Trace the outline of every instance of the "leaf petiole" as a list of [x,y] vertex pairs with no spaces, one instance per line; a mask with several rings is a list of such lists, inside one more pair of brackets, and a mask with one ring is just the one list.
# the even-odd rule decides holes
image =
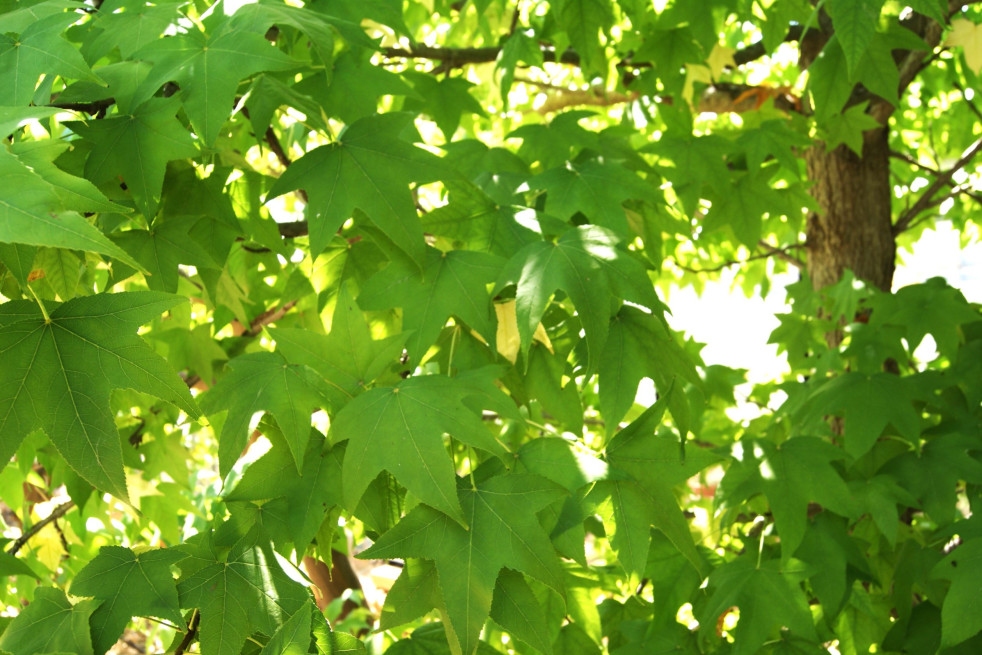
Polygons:
[[39,306],[45,321],[45,324],[51,324],[51,319],[42,301],[29,284],[28,283],[27,288],[30,292]]

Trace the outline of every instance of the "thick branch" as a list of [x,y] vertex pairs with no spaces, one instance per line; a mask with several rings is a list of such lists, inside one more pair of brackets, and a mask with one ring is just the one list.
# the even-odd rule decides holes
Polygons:
[[938,191],[948,184],[954,174],[965,166],[982,148],[982,137],[968,148],[959,160],[950,168],[940,173],[934,181],[915,203],[900,216],[893,228],[893,233],[898,234],[907,229],[918,214],[942,202],[945,198],[938,200],[934,198]]

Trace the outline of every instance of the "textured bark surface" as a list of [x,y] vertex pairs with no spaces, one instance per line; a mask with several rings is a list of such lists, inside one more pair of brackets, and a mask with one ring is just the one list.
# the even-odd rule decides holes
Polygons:
[[819,289],[837,282],[846,269],[851,269],[856,277],[886,291],[890,291],[895,265],[895,244],[891,219],[891,194],[889,174],[889,152],[886,128],[866,133],[862,158],[843,145],[827,153],[824,144],[816,144],[806,154],[808,176],[814,185],[811,192],[822,211],[809,215],[807,225],[807,266],[814,288]]

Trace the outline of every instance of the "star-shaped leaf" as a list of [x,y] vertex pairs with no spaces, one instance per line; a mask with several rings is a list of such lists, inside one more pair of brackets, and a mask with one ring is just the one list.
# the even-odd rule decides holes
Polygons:
[[323,377],[327,383],[327,393],[333,407],[341,407],[385,371],[401,354],[408,334],[402,333],[376,341],[372,339],[371,332],[359,307],[351,297],[346,285],[341,285],[330,330],[326,336],[308,330],[291,328],[268,328],[269,333],[276,342],[276,350],[284,355],[290,363],[308,365]]
[[430,559],[435,562],[444,603],[456,639],[450,638],[454,652],[470,655],[478,646],[478,637],[491,609],[496,581],[504,567],[528,574],[560,593],[564,590],[562,569],[547,536],[536,518],[536,512],[564,495],[564,491],[549,481],[534,475],[517,474],[492,477],[473,488],[459,489],[460,504],[470,529],[464,528],[444,514],[424,505],[419,506],[358,557],[369,558],[414,557]]
[[[680,385],[684,382],[699,383],[692,360],[669,331],[662,317],[625,305],[612,320],[599,365],[599,402],[607,427],[608,435],[613,434],[618,424],[633,404],[640,381],[644,378],[652,379],[659,393],[666,397],[674,382]],[[688,432],[688,400],[683,394],[672,392],[669,399],[669,408],[680,431]]]
[[610,479],[598,482],[591,491],[586,501],[595,504],[604,521],[613,547],[622,566],[635,579],[642,575],[648,560],[651,526],[658,528],[700,573],[704,573],[705,564],[696,549],[687,523],[675,498],[674,487],[709,462],[702,457],[686,464],[677,441],[670,443],[656,433],[668,402],[668,396],[663,397],[632,423],[617,434],[608,447],[608,463],[622,473],[610,475]]
[[343,465],[342,483],[346,505],[354,507],[372,480],[383,470],[387,470],[404,486],[422,501],[460,521],[465,521],[455,492],[454,467],[444,445],[443,434],[449,434],[462,442],[495,454],[504,455],[504,449],[494,438],[474,405],[480,401],[485,408],[496,399],[487,397],[486,391],[463,380],[440,376],[410,377],[394,387],[373,389],[356,397],[339,412],[330,427],[333,442],[349,439],[349,443]]
[[180,264],[202,267],[221,268],[194,238],[189,238],[190,231],[200,222],[210,220],[194,216],[168,217],[155,221],[149,230],[130,230],[114,235],[113,241],[132,254],[143,266],[149,274],[146,279],[149,289],[173,293],[177,291]]
[[263,410],[273,415],[283,432],[299,472],[303,465],[303,457],[310,432],[310,417],[313,412],[328,405],[329,387],[318,374],[303,364],[289,364],[281,354],[268,352],[258,352],[241,355],[227,363],[227,371],[211,389],[200,397],[201,410],[208,414],[229,410],[219,440],[219,469],[222,477],[228,473],[248,443],[250,421],[254,413]]
[[662,306],[650,285],[646,284],[647,276],[642,266],[616,247],[620,240],[614,233],[599,226],[587,225],[566,231],[556,243],[534,242],[516,253],[506,265],[496,286],[495,293],[512,284],[516,284],[516,313],[523,355],[527,355],[533,336],[554,293],[562,290],[573,302],[584,328],[587,350],[587,368],[591,369],[599,363],[603,346],[607,338],[612,299],[617,297],[653,308]]
[[214,545],[207,542],[210,535],[206,533],[200,540],[182,548],[192,556],[186,560],[188,569],[195,571],[178,581],[178,593],[182,607],[198,607],[201,613],[200,642],[202,652],[218,655],[235,655],[239,653],[247,637],[256,631],[271,635],[309,601],[309,593],[300,585],[289,578],[281,569],[268,545],[262,545],[256,532],[246,536],[232,548],[227,557],[222,557]]
[[426,263],[422,274],[407,262],[395,260],[367,282],[359,296],[360,305],[370,310],[403,307],[403,330],[414,330],[406,346],[412,362],[419,363],[440,332],[453,314],[490,341],[494,338],[496,328],[488,288],[496,279],[504,262],[501,258],[484,253],[462,250],[444,252],[427,247]]
[[804,422],[820,421],[828,414],[838,414],[844,416],[844,445],[846,452],[855,458],[865,454],[873,445],[888,425],[893,425],[900,435],[915,439],[920,430],[920,418],[912,403],[914,397],[908,380],[886,373],[867,375],[854,372],[849,372],[828,381],[817,389],[802,408]]
[[568,219],[578,213],[584,214],[590,223],[604,226],[625,238],[630,234],[626,216],[622,205],[624,201],[631,199],[645,200],[654,203],[661,201],[657,191],[633,172],[618,164],[600,159],[553,168],[536,176],[529,181],[530,188],[547,190],[545,211],[563,219]]
[[180,17],[179,8],[186,4],[186,0],[156,2],[150,5],[143,0],[109,0],[102,4],[92,27],[91,36],[84,42],[83,51],[94,60],[99,59],[117,46],[121,55],[127,59],[141,47],[159,39],[166,29]]
[[426,73],[407,71],[404,75],[413,85],[417,97],[408,97],[404,105],[405,110],[420,111],[430,116],[444,135],[445,142],[451,141],[464,113],[486,116],[486,113],[477,100],[468,92],[475,85],[463,77],[436,76]]
[[807,528],[807,509],[811,501],[842,515],[852,517],[858,514],[856,503],[841,474],[832,466],[832,462],[844,458],[846,454],[842,450],[819,438],[801,437],[787,440],[778,448],[765,441],[761,442],[770,474],[763,481],[764,490],[768,498],[781,539],[781,553],[785,560],[792,555],[801,543]]
[[38,20],[26,27],[17,38],[0,32],[0,87],[5,90],[5,105],[25,105],[30,103],[34,95],[36,86],[42,75],[54,73],[66,78],[90,80],[101,83],[100,79],[94,75],[77,49],[62,37],[63,30],[78,19],[74,13],[58,13]]
[[882,5],[882,0],[827,0],[825,5],[833,24],[841,46],[844,52],[849,76],[854,77],[857,68],[873,39]]
[[402,135],[412,126],[412,114],[390,113],[365,117],[347,126],[337,142],[316,148],[293,163],[275,183],[267,196],[267,200],[299,188],[306,189],[310,203],[307,211],[312,254],[320,253],[345,221],[352,217],[354,210],[359,209],[397,245],[415,260],[422,263],[425,256],[423,233],[409,187],[410,183],[431,181],[438,161],[435,156],[405,141]]
[[14,244],[87,250],[114,257],[136,268],[141,267],[129,254],[114,244],[99,230],[71,209],[86,211],[106,210],[117,206],[107,200],[86,180],[68,175],[51,164],[47,156],[29,147],[17,149],[3,144],[0,148],[0,176],[5,184],[3,196],[0,200],[0,242]]
[[128,548],[113,546],[103,546],[97,555],[76,575],[71,585],[71,593],[76,596],[89,596],[103,602],[90,618],[95,652],[106,652],[119,638],[128,622],[135,616],[166,619],[178,625],[183,622],[174,579],[170,569],[172,564],[183,558],[183,554],[173,549],[156,549],[144,551],[138,554]]
[[731,607],[736,606],[740,611],[740,620],[734,632],[734,655],[750,655],[757,652],[771,634],[776,634],[779,629],[790,630],[793,635],[812,639],[816,638],[814,622],[804,593],[800,585],[801,580],[811,574],[807,566],[795,559],[783,563],[779,560],[769,560],[759,564],[756,554],[747,554],[718,568],[708,577],[712,594],[696,618],[704,625],[713,625]]
[[0,305],[0,357],[5,362],[0,372],[0,460],[8,461],[26,434],[41,427],[71,467],[94,486],[127,500],[120,440],[108,402],[112,388],[132,389],[168,400],[193,417],[198,413],[185,385],[175,372],[136,335],[136,329],[181,301],[179,297],[153,292],[130,292],[80,297],[61,304],[46,302],[50,319],[45,318],[37,304],[27,301],[13,301]]
[[225,502],[262,501],[264,513],[287,526],[289,536],[298,552],[304,552],[319,529],[328,510],[341,504],[341,466],[344,449],[343,445],[325,449],[325,437],[315,430],[311,431],[303,461],[303,468],[298,478],[293,456],[281,431],[266,427],[263,432],[272,443],[272,448],[258,460],[249,466],[231,491],[224,496]]
[[196,29],[183,34],[164,38],[147,45],[134,54],[134,58],[152,62],[154,66],[141,87],[142,94],[153,95],[165,82],[174,81],[183,89],[183,105],[196,132],[207,145],[213,145],[233,110],[235,93],[240,81],[253,74],[263,71],[288,70],[298,63],[284,54],[260,35],[252,32],[220,30],[216,36],[207,36]]
[[80,655],[93,655],[93,647],[89,632],[89,617],[98,605],[98,601],[89,600],[72,604],[61,589],[50,587],[38,587],[33,601],[14,618],[0,636],[0,651],[14,655],[36,655],[40,653],[74,653]]
[[531,209],[515,206],[503,206],[496,203],[475,185],[464,183],[448,183],[450,202],[427,213],[422,220],[425,232],[449,239],[454,246],[506,257],[510,257],[522,247],[537,239],[536,233],[516,220],[516,215],[523,212],[532,213]]
[[175,98],[154,98],[136,107],[131,113],[85,122],[66,123],[84,138],[94,143],[85,165],[85,176],[98,185],[119,176],[125,181],[137,207],[149,221],[153,218],[160,202],[167,161],[197,156],[198,152],[189,133],[175,118],[180,102]]

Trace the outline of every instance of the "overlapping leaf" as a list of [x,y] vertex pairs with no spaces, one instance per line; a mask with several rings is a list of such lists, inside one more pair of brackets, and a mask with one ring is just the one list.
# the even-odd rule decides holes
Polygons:
[[182,607],[198,607],[201,614],[200,641],[202,651],[219,655],[237,655],[248,636],[257,631],[272,635],[310,600],[308,592],[283,572],[268,545],[263,545],[255,532],[247,535],[223,557],[210,541],[211,535],[206,533],[182,549],[190,555],[182,566],[194,571],[178,580],[178,593]]
[[125,181],[137,207],[149,220],[153,218],[160,203],[166,163],[171,160],[197,156],[197,150],[189,133],[175,118],[180,103],[174,98],[154,98],[134,108],[128,115],[115,116],[95,121],[69,123],[72,129],[94,144],[86,162],[85,175],[98,185],[118,176]]
[[227,363],[228,372],[200,400],[202,409],[207,415],[228,409],[228,414],[222,429],[219,446],[219,469],[222,476],[229,472],[248,443],[250,421],[256,411],[265,410],[274,416],[283,432],[293,456],[298,473],[303,467],[303,458],[310,432],[310,417],[313,412],[327,405],[330,391],[323,379],[307,366],[289,363],[279,353],[258,352],[241,355]]
[[511,284],[516,284],[516,312],[522,352],[527,355],[534,334],[554,293],[562,290],[573,302],[585,331],[587,354],[587,368],[591,369],[599,363],[608,332],[612,301],[618,298],[632,301],[650,308],[662,306],[649,283],[643,267],[623,251],[618,250],[619,237],[602,227],[587,225],[566,231],[556,243],[534,242],[516,253],[506,265],[496,286],[496,292]]
[[72,604],[61,589],[50,587],[40,587],[36,590],[34,600],[15,617],[0,636],[0,651],[16,655],[36,655],[40,653],[71,653],[79,655],[94,655],[93,647],[89,632],[89,617],[99,605],[99,601],[87,600]]
[[505,448],[496,441],[474,407],[476,403],[494,408],[510,401],[506,398],[489,397],[486,391],[465,381],[441,376],[411,377],[394,387],[373,389],[360,395],[345,406],[333,421],[330,434],[334,442],[349,439],[342,472],[344,496],[347,506],[354,507],[372,480],[383,470],[387,470],[404,486],[422,501],[463,523],[465,519],[455,491],[454,467],[443,443],[443,435],[448,434],[464,443],[498,455],[504,454]]
[[103,546],[98,553],[74,578],[71,588],[73,596],[92,596],[102,603],[90,617],[95,651],[101,653],[107,651],[117,640],[132,617],[141,616],[165,619],[179,626],[183,621],[179,606],[176,587],[170,566],[184,557],[179,551],[167,549],[148,550],[139,554],[130,549],[116,546]]
[[412,115],[399,113],[390,113],[365,117],[349,125],[337,142],[314,149],[292,164],[270,190],[267,200],[296,189],[305,189],[310,200],[307,216],[310,226],[311,249],[314,254],[321,253],[336,231],[359,209],[395,243],[415,260],[422,263],[425,255],[423,234],[409,188],[410,183],[431,181],[438,160],[431,154],[406,142],[402,136],[411,128]]
[[126,388],[148,393],[172,402],[193,417],[198,412],[182,379],[135,334],[137,328],[181,301],[179,297],[153,292],[130,292],[77,298],[61,304],[48,303],[48,320],[37,304],[27,301],[12,301],[0,305],[0,357],[6,363],[0,372],[0,460],[7,461],[28,432],[41,428],[71,467],[93,485],[126,500],[127,494],[120,441],[109,405],[111,389]]
[[564,588],[562,569],[549,541],[534,512],[563,496],[562,489],[538,476],[518,474],[493,477],[474,488],[459,490],[460,504],[469,529],[464,528],[444,514],[426,506],[417,507],[360,556],[366,558],[415,557],[433,560],[438,573],[441,592],[457,642],[454,651],[469,655],[477,649],[481,629],[491,609],[495,585],[501,571],[505,567],[528,574],[561,593]]
[[[213,145],[232,112],[236,88],[242,79],[257,72],[288,69],[297,65],[295,61],[274,47],[260,35],[251,32],[221,30],[214,36],[193,30],[186,33],[157,40],[134,53],[135,58],[153,62],[153,68],[142,83],[140,93],[145,97],[152,95],[166,82],[176,82],[183,90],[183,105],[196,132],[207,145]],[[197,83],[203,75],[207,80],[207,84]]]
[[367,282],[359,297],[359,303],[367,309],[403,308],[403,331],[412,330],[407,346],[411,361],[417,364],[436,339],[449,318],[454,315],[490,341],[494,338],[495,326],[488,286],[494,282],[504,262],[500,258],[483,253],[461,250],[443,252],[427,247],[426,263],[421,277],[418,270],[405,262],[395,261]]

